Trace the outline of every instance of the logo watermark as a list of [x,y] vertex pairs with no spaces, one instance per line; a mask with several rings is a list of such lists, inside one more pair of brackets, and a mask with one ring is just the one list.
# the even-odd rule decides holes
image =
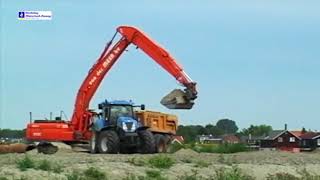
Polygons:
[[18,13],[18,20],[51,20],[52,18],[52,12],[50,11],[21,11],[19,12]]

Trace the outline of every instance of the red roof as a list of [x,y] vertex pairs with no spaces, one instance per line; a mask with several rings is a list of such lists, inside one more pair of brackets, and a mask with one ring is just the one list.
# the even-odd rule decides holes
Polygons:
[[305,133],[302,135],[301,136],[302,139],[312,139],[318,136],[320,136],[320,133],[310,132],[306,132],[308,133]]
[[174,136],[173,140],[176,140],[180,142],[181,143],[185,142],[184,141],[184,140],[183,136]]
[[305,134],[304,132],[300,131],[289,131],[290,133],[298,138],[301,138],[302,135]]

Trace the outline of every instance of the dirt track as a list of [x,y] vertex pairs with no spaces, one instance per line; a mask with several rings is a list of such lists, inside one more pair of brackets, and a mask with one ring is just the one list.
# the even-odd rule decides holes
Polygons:
[[[161,170],[162,174],[171,179],[175,179],[179,176],[189,174],[195,170],[203,177],[209,177],[215,173],[215,169],[218,169],[222,167],[229,168],[233,166],[237,166],[246,173],[259,179],[264,179],[269,173],[284,172],[296,175],[298,171],[304,168],[311,173],[320,174],[320,152],[306,153],[267,152],[249,152],[223,155],[217,154],[197,153],[193,151],[184,149],[172,154],[166,154],[175,160],[175,164],[169,169]],[[22,176],[31,179],[67,179],[65,175],[75,170],[79,172],[92,167],[96,167],[105,172],[110,179],[121,179],[126,177],[129,173],[144,176],[146,171],[152,169],[150,166],[146,165],[139,166],[131,162],[133,158],[137,159],[141,159],[146,162],[151,157],[156,155],[144,155],[138,154],[124,155],[98,154],[94,155],[82,152],[75,152],[69,149],[60,149],[55,155],[47,155],[39,154],[34,150],[27,153],[32,159],[37,160],[47,159],[47,160],[58,163],[63,166],[63,173],[56,173],[32,169],[22,172],[16,167],[16,161],[25,157],[25,154],[0,154],[0,177],[6,177],[9,179],[14,179]],[[197,167],[196,165],[199,161],[208,163],[208,167]]]

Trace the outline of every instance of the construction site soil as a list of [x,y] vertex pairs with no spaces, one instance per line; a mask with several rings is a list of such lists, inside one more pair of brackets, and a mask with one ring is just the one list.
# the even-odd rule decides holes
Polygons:
[[[40,154],[35,150],[20,154],[16,153],[0,154],[0,178],[15,179],[68,179],[68,175],[74,172],[80,173],[91,167],[96,168],[105,173],[108,179],[120,179],[128,178],[129,174],[137,176],[145,176],[147,171],[157,169],[165,177],[169,179],[179,179],[179,177],[197,172],[197,174],[204,178],[208,178],[213,177],[217,169],[237,167],[243,172],[257,179],[265,179],[269,174],[282,173],[288,173],[294,175],[299,176],[298,172],[304,169],[310,173],[320,175],[320,152],[318,151],[307,153],[296,153],[273,151],[259,151],[228,154],[198,153],[189,149],[182,149],[173,154],[163,154],[171,159],[175,162],[170,168],[164,169],[158,169],[149,165],[147,160],[159,154],[90,154],[86,152],[81,152],[80,149],[73,149],[60,143],[59,150],[56,154],[50,155]],[[27,156],[36,162],[40,162],[47,159],[50,163],[59,164],[62,168],[61,172],[48,171],[32,168],[23,171],[17,166],[17,162]],[[136,163],[137,159],[139,163]]]

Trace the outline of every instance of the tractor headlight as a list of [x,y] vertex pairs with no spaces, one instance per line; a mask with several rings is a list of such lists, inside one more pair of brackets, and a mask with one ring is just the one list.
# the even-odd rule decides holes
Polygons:
[[122,122],[122,128],[125,132],[126,130],[127,132],[128,128],[125,122]]

